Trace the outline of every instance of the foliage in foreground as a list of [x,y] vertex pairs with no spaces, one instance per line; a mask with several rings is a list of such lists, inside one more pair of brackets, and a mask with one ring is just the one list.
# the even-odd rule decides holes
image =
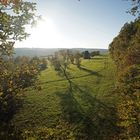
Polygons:
[[[27,58],[24,57],[23,62],[21,58],[20,63],[21,64],[14,62],[16,61],[12,59],[7,61],[6,60],[1,62],[0,65],[0,88],[0,128],[1,126],[0,133],[5,133],[4,134],[5,137],[8,130],[9,132],[10,126],[10,122],[13,116],[19,109],[22,105],[23,100],[23,95],[26,95],[26,88],[31,86],[35,86],[35,82],[36,84],[38,77],[39,72],[40,74],[39,63],[39,62],[34,60],[34,58],[31,59]],[[7,136],[9,135],[8,133]]]
[[134,22],[131,22],[129,25],[128,23],[124,25],[119,34],[113,41],[110,45],[110,51],[111,55],[117,66],[118,70],[118,82],[116,92],[119,96],[121,96],[117,106],[119,120],[118,121],[118,125],[121,129],[120,138],[131,139],[140,139],[140,88],[140,21],[139,19]]
[[34,63],[30,64],[26,63],[26,62],[21,65],[18,65],[13,61],[12,56],[13,51],[15,42],[17,40],[21,41],[30,35],[25,31],[25,25],[32,24],[33,24],[36,18],[35,13],[36,8],[36,4],[27,1],[11,0],[1,0],[0,3],[0,135],[1,139],[6,139],[8,138],[3,138],[2,135],[8,136],[9,123],[11,119],[21,104],[22,104],[21,99],[21,94],[25,88],[34,84],[36,80],[38,72],[38,69]]

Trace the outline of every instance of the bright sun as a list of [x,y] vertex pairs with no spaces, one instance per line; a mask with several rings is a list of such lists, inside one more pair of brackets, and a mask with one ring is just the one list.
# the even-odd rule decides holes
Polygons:
[[56,28],[54,22],[53,24],[52,20],[45,18],[41,19],[43,20],[38,21],[37,25],[31,29],[30,29],[26,32],[29,32],[31,34],[30,37],[26,39],[26,40],[22,42],[19,42],[15,45],[19,47],[20,47],[43,48],[58,48],[62,47],[62,43],[64,42],[64,39],[61,34]]

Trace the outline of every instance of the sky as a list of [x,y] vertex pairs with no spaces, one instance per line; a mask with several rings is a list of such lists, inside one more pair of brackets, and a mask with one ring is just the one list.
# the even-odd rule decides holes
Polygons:
[[126,12],[131,6],[130,2],[126,0],[70,0],[34,0],[37,4],[37,14],[42,16],[42,20],[38,22],[36,26],[30,29],[28,27],[27,31],[32,35],[24,41],[16,43],[16,47],[42,48],[98,48],[107,49],[109,45],[115,36],[117,36],[120,30],[125,23],[134,20],[134,17]]

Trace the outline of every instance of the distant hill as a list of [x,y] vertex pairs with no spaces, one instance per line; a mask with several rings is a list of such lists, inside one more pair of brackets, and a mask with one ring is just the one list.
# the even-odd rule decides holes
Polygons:
[[85,51],[90,51],[88,52],[96,51],[100,51],[101,55],[102,54],[108,53],[108,49],[98,49],[84,48],[75,48],[70,50],[82,52]]
[[[57,51],[63,49],[65,48],[57,48],[59,49],[55,48],[57,49],[52,48],[54,49],[42,48],[15,48],[15,50],[14,54],[15,52],[14,56],[45,56],[52,55]],[[95,51],[100,51],[101,54],[107,53],[109,51],[106,49],[92,49],[88,48],[90,49],[86,48],[73,48],[75,49],[71,49],[69,50],[82,52],[84,51],[87,50],[90,52]]]

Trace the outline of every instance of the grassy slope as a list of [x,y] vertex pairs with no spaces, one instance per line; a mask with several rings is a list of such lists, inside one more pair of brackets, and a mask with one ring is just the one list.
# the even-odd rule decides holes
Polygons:
[[69,69],[70,76],[73,83],[73,89],[71,93],[68,89],[68,82],[64,78],[59,76],[53,69],[51,66],[46,70],[41,73],[40,78],[40,83],[42,87],[41,91],[34,90],[30,90],[26,93],[27,95],[24,102],[23,108],[17,113],[13,119],[13,123],[20,129],[28,130],[36,131],[35,137],[40,137],[45,134],[46,139],[98,139],[106,139],[113,133],[114,125],[111,121],[113,112],[112,113],[111,108],[116,98],[112,95],[112,91],[114,88],[114,78],[115,74],[114,70],[114,66],[112,62],[108,56],[103,56],[88,60],[82,60],[82,69],[78,69],[75,65],[71,65]]

